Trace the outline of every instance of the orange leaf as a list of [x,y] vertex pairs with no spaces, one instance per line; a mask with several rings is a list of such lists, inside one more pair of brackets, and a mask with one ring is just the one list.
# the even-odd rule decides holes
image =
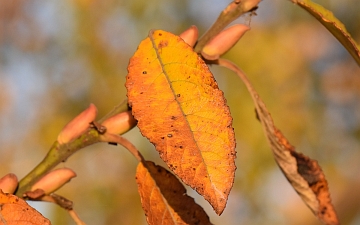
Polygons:
[[138,121],[138,126],[143,135],[149,139],[155,146],[161,157],[175,174],[199,193],[210,203],[219,215],[224,210],[229,193],[234,181],[235,168],[235,140],[232,125],[232,119],[222,91],[221,91],[204,61],[179,37],[164,31],[151,31],[148,38],[141,42],[129,64],[126,84],[129,102],[134,116]]
[[178,181],[176,177],[164,168],[156,165],[153,162],[147,161],[146,164],[142,162],[138,165],[136,173],[136,178],[143,208],[147,217],[147,220],[150,225],[167,224],[165,225],[178,224],[176,225],[185,224],[211,224],[207,215],[201,207],[195,203],[194,199],[186,195],[186,188]]
[[11,194],[4,194],[0,189],[0,225],[4,224],[5,225],[13,225],[17,224],[28,225],[44,225],[51,224],[49,220],[44,217],[38,212],[30,206],[23,200]]
[[340,224],[333,206],[331,202],[328,186],[325,176],[317,162],[302,154],[295,151],[295,149],[275,126],[271,116],[262,100],[254,89],[244,73],[234,64],[231,62],[223,59],[219,59],[219,64],[232,70],[242,79],[251,95],[255,104],[258,119],[260,120],[267,138],[271,147],[275,160],[290,183],[305,203],[322,222],[328,225],[336,225]]

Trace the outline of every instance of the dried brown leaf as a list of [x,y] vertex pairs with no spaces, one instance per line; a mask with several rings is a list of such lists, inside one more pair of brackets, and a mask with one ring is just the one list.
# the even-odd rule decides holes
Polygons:
[[331,225],[336,225],[340,224],[333,206],[331,202],[328,186],[325,176],[317,162],[306,156],[295,151],[295,149],[275,126],[271,116],[262,100],[254,89],[244,73],[234,64],[228,60],[219,59],[219,64],[232,70],[242,79],[251,95],[255,104],[257,117],[261,122],[263,129],[271,147],[275,160],[290,183],[306,204],[312,211],[324,224]]

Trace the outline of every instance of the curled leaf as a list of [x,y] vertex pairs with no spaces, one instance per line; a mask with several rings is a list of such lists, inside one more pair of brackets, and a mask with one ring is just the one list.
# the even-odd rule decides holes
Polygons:
[[186,195],[186,188],[178,181],[176,177],[164,168],[156,165],[152,162],[148,161],[139,163],[136,172],[136,179],[141,199],[142,206],[145,212],[149,224],[152,225],[164,224],[169,225],[173,224],[179,225],[192,224],[190,225],[201,224],[205,225],[207,224],[211,224],[207,215],[203,209],[199,205],[195,203],[194,199]]
[[334,16],[332,12],[326,9],[320,5],[313,2],[309,0],[292,0],[292,2],[298,5],[309,13],[313,16],[327,29],[331,32],[334,36],[345,48],[351,55],[360,67],[360,47],[347,31],[343,23],[342,23]]
[[128,99],[134,116],[138,121],[138,126],[143,135],[149,139],[155,146],[161,157],[178,177],[204,197],[213,207],[217,213],[221,214],[225,207],[229,193],[234,181],[235,168],[235,139],[230,112],[222,91],[218,87],[216,82],[204,61],[179,37],[164,31],[158,30],[150,32],[149,37],[142,41],[134,55],[130,60],[126,84]]
[[226,67],[232,70],[242,79],[251,95],[256,108],[257,117],[260,121],[273,153],[276,162],[292,186],[300,196],[305,203],[322,222],[328,225],[336,225],[340,224],[333,206],[331,202],[328,186],[325,176],[317,162],[302,154],[295,151],[295,149],[275,126],[271,116],[262,100],[254,89],[247,77],[236,65],[229,61],[221,59],[218,60],[219,65]]
[[294,148],[281,133],[281,132],[274,127],[274,134],[268,134],[270,140],[272,144],[271,145],[277,163],[288,180],[296,191],[307,205],[320,220],[326,224],[331,225],[336,225],[340,224],[337,217],[335,210],[331,202],[328,185],[324,174],[316,160],[314,160],[300,153],[296,152]]

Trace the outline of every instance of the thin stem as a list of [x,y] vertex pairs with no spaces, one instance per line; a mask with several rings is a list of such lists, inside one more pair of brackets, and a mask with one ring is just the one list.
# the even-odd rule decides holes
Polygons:
[[250,81],[245,74],[237,65],[230,61],[225,59],[218,59],[218,60],[215,64],[225,67],[235,72],[240,78],[243,81],[251,96],[255,105],[256,110],[259,115],[260,121],[262,125],[265,134],[269,142],[271,142],[268,132],[272,133],[276,132],[274,130],[274,124],[270,114],[267,109],[264,103],[255,90],[252,85]]
[[86,223],[80,219],[80,218],[76,212],[73,208],[73,202],[59,195],[55,194],[49,194],[51,195],[46,195],[39,199],[41,201],[49,202],[54,203],[58,205],[68,211],[69,215],[71,216],[74,221],[76,225],[86,225]]
[[80,219],[80,218],[77,213],[73,210],[68,210],[69,213],[72,218],[76,224],[77,225],[86,225],[86,223]]
[[105,134],[101,136],[101,141],[105,142],[116,143],[121,145],[124,147],[140,162],[144,161],[144,159],[143,157],[136,147],[128,140],[120,135],[108,133],[105,133]]

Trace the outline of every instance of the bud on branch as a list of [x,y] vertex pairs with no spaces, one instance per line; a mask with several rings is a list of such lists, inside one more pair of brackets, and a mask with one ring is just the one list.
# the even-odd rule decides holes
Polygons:
[[106,127],[106,132],[114,134],[122,134],[128,131],[134,127],[137,123],[137,122],[130,111],[126,111],[115,115],[105,120],[101,125],[105,127]]
[[198,37],[198,29],[195,25],[192,26],[179,35],[186,43],[192,47],[196,44]]
[[61,168],[59,169],[53,170],[43,177],[31,187],[31,191],[34,191],[38,189],[43,190],[45,194],[49,194],[52,193],[60,188],[74,177],[76,177],[76,173],[72,170],[68,168]]
[[5,193],[14,193],[18,185],[18,180],[16,175],[12,173],[10,173],[0,178],[0,189]]
[[219,59],[219,57],[225,53],[233,47],[245,33],[247,31],[251,28],[243,24],[236,24],[222,31],[206,44],[202,50],[201,55],[206,59],[210,60],[214,60]]
[[97,113],[97,109],[95,105],[94,104],[90,104],[90,106],[85,110],[68,123],[62,130],[58,136],[57,141],[61,144],[68,143],[80,136],[83,133],[90,127],[90,123],[94,121],[96,117]]

